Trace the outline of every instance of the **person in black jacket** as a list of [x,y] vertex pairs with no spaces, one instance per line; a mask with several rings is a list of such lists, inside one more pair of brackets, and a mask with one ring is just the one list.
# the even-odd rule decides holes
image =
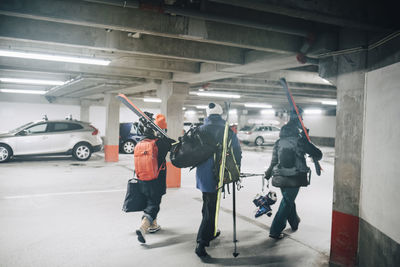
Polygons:
[[296,208],[295,200],[301,186],[306,186],[309,184],[308,175],[310,171],[306,164],[305,153],[311,156],[316,160],[322,159],[322,152],[313,144],[306,139],[305,136],[300,134],[296,119],[292,118],[288,123],[281,128],[280,135],[280,139],[276,141],[274,145],[272,159],[269,168],[266,170],[264,178],[268,180],[273,176],[272,181],[272,185],[276,187],[280,187],[283,196],[278,210],[273,220],[270,230],[269,237],[276,239],[284,238],[282,233],[288,221],[293,231],[297,231],[300,221],[300,219],[297,213]]
[[[146,206],[143,211],[144,213],[142,217],[141,226],[136,231],[139,242],[144,243],[146,242],[145,238],[145,234],[149,232],[154,233],[161,229],[160,225],[157,224],[157,216],[160,210],[161,198],[166,192],[166,166],[160,170],[160,171],[157,179],[146,181],[138,180],[140,192],[146,197]],[[149,127],[148,127],[143,123],[139,123],[140,127],[139,127],[144,136],[142,140],[147,139],[157,139],[156,144],[158,151],[157,159],[159,167],[166,164],[165,159],[168,152],[171,148],[172,139],[162,138],[158,138],[155,132]],[[166,130],[167,126],[164,115],[158,114],[156,118],[155,123],[161,128]],[[153,114],[147,113],[148,117],[152,117]]]

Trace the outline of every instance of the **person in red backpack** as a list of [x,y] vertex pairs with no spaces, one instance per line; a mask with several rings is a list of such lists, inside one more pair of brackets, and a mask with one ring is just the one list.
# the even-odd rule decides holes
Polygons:
[[[139,125],[139,130],[143,133],[144,137],[135,147],[134,153],[135,163],[135,172],[138,180],[140,192],[146,197],[146,204],[140,227],[136,231],[139,242],[144,243],[146,242],[145,236],[147,232],[154,233],[161,229],[157,222],[157,216],[160,210],[161,197],[166,193],[166,163],[165,158],[171,147],[172,139],[163,138],[159,138],[153,129],[147,126],[146,123],[140,122]],[[162,114],[158,114],[155,121],[158,126],[166,131],[167,126],[165,118]],[[152,119],[153,114],[145,112]]]

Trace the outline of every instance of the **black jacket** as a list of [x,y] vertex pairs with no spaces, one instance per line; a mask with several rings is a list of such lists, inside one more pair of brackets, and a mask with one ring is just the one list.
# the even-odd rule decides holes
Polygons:
[[[297,137],[297,144],[300,150],[314,158],[315,160],[319,160],[322,158],[322,154],[321,150],[316,147],[315,145],[308,141],[304,135],[300,135],[299,131],[297,127],[294,123],[288,123],[282,127],[280,134],[280,138],[291,137]],[[278,155],[279,143],[280,140],[277,140],[274,145],[272,158],[269,166],[265,173],[265,178],[269,180],[272,175],[273,168],[279,163]],[[290,184],[294,184],[300,186],[308,186],[307,179],[307,172],[294,176],[290,176],[291,181],[298,181],[294,183],[290,182]],[[282,177],[280,177],[277,181],[283,180],[283,185],[286,180],[289,181],[289,180]],[[283,186],[277,186],[280,187],[285,187]],[[292,187],[297,187],[295,186],[289,186]]]

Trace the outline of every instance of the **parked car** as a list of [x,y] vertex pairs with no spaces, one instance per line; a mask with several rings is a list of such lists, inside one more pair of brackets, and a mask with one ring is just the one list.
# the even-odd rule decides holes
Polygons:
[[132,154],[134,152],[134,148],[139,141],[143,138],[143,136],[138,127],[138,123],[127,122],[125,123],[120,123],[119,147],[121,152],[128,154]]
[[279,137],[280,128],[279,128],[275,126],[257,125],[253,125],[255,126],[246,126],[239,131],[237,135],[239,140],[244,143],[246,144],[253,143],[258,146],[268,143],[270,144],[275,142]]
[[66,120],[55,120],[51,121],[44,119],[42,120],[28,123],[9,132],[4,134],[0,134],[0,163],[9,161],[12,157],[17,156],[42,155],[71,155],[76,159],[80,161],[85,161],[89,159],[92,153],[102,150],[102,141],[99,135],[99,131],[89,123],[70,119]]

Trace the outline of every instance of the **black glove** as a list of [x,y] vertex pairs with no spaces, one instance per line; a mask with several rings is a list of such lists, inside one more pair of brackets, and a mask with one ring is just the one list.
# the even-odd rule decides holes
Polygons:
[[271,177],[272,170],[271,169],[267,169],[264,174],[263,178],[269,180]]

